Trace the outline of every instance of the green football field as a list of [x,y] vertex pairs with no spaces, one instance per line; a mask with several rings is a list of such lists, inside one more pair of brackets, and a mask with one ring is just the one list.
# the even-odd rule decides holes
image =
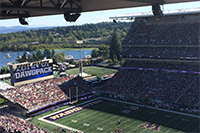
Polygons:
[[[82,105],[78,104],[75,106],[68,106],[60,112],[59,113],[55,112],[48,112],[42,115],[36,117],[30,122],[32,122],[41,127],[46,129],[51,132],[56,132],[56,126],[60,126],[67,129],[71,128],[89,133],[109,133],[113,132],[117,128],[123,132],[121,133],[135,133],[133,132],[142,133],[170,133],[193,132],[199,132],[199,118],[194,117],[170,112],[147,108],[148,107],[140,107],[138,111],[130,110],[130,106],[136,106],[131,103],[109,99],[105,100],[104,98],[98,99],[100,98],[89,101],[86,101],[89,103],[82,103]],[[83,107],[82,110],[72,112],[73,108]],[[52,122],[53,118],[59,118],[59,116],[63,117]],[[99,100],[103,101],[97,104],[93,104]],[[68,116],[63,115],[68,112]],[[120,125],[118,122],[120,119]],[[86,106],[87,108],[86,108],[82,106]],[[37,119],[40,118],[40,120]],[[58,130],[61,131],[61,129]],[[56,110],[59,111],[61,110]]]
[[[117,72],[117,70],[115,69],[105,68],[101,67],[89,66],[85,66],[87,67],[83,67],[83,72],[87,73],[87,74],[100,76],[112,74]],[[66,70],[66,73],[73,75],[79,74],[79,68],[74,68]]]

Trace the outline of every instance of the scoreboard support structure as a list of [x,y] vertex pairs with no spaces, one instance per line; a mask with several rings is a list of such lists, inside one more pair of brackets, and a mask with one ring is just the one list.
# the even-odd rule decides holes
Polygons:
[[69,94],[70,100],[70,104],[73,104],[78,102],[78,87],[76,87],[76,100],[74,101],[72,101],[71,90],[70,88],[69,90]]

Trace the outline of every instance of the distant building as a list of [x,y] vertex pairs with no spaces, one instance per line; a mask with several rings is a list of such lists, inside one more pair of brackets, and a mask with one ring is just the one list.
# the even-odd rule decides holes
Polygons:
[[38,42],[32,42],[33,45],[38,45],[40,43]]
[[76,40],[76,44],[83,44],[83,40]]
[[59,36],[60,34],[59,33],[55,33],[54,36]]

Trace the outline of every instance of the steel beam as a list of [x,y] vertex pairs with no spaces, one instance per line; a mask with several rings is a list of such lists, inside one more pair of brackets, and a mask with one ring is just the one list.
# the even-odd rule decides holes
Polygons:
[[25,2],[24,5],[25,6],[32,0],[29,0]]
[[163,0],[120,0],[123,1],[127,1],[136,2],[149,3],[151,4],[155,3],[164,4],[166,2]]
[[53,2],[55,1],[49,0],[54,6],[55,8],[56,6],[57,5]]
[[1,6],[1,10],[9,10],[24,11],[42,11],[55,12],[59,12],[64,13],[65,11],[80,12],[81,12],[81,9],[79,8],[66,8],[52,7],[34,7],[26,6],[22,7],[12,6]]
[[21,14],[16,13],[14,14],[0,14],[0,17],[8,17],[9,16],[10,17],[11,16],[19,18],[17,17],[21,16],[26,16],[28,14],[23,14],[19,13]]

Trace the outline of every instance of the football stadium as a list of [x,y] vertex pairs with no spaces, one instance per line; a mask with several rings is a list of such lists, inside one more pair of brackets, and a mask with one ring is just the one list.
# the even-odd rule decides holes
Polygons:
[[91,80],[84,78],[81,74],[77,75],[70,75],[54,76],[52,59],[46,59],[39,61],[14,64],[10,64],[11,73],[9,81],[9,87],[1,85],[0,92],[0,132],[31,133],[129,133],[184,133],[182,132],[196,133],[200,132],[200,118],[199,114],[200,108],[199,92],[200,66],[199,58],[200,56],[199,48],[200,38],[200,32],[199,28],[200,22],[200,10],[191,9],[193,10],[184,10],[166,13],[161,19],[148,14],[113,17],[114,20],[131,19],[132,23],[130,29],[122,43],[122,49],[121,56],[125,61],[114,75],[104,80]]

